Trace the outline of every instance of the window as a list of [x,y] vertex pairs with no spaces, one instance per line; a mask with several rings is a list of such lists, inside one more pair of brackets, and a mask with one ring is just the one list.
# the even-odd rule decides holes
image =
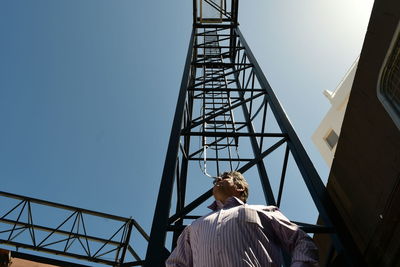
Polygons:
[[326,142],[330,149],[331,151],[334,148],[338,141],[338,136],[334,130],[331,130],[325,138],[324,138]]
[[380,76],[378,82],[378,97],[381,102],[388,113],[399,129],[400,127],[400,37],[399,33],[400,27],[399,23],[396,30],[391,44],[381,69]]

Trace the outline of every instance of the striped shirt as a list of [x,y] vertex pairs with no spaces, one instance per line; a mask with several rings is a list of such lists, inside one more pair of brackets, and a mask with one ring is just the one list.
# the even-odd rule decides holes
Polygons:
[[186,227],[178,239],[177,246],[166,261],[166,267],[178,267],[183,266],[206,267],[277,266],[282,266],[281,246],[292,255],[292,267],[307,266],[318,266],[318,252],[316,247],[309,236],[288,220],[275,206],[249,205],[234,197],[230,197],[224,205],[218,201],[214,202],[210,207],[213,212],[196,220],[190,225]]

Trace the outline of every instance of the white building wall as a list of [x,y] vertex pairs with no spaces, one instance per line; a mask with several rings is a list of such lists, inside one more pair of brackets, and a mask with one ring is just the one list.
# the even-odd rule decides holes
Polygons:
[[331,148],[329,144],[329,140],[334,141],[334,139],[327,139],[333,130],[339,137],[344,116],[350,93],[357,67],[358,61],[358,57],[346,74],[341,82],[334,92],[331,92],[327,90],[323,92],[330,102],[331,106],[329,110],[312,136],[312,139],[322,156],[328,165],[331,166],[334,156],[336,149],[336,142]]

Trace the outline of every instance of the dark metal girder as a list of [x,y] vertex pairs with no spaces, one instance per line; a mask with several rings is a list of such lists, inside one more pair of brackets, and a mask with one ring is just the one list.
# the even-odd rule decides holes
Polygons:
[[213,28],[226,29],[235,28],[236,26],[237,25],[229,24],[206,24],[196,23],[192,26],[195,28]]
[[[15,251],[11,251],[11,257],[31,261],[38,263],[42,263],[47,264],[63,267],[90,267],[92,266],[77,263],[59,260],[40,256],[26,253],[23,253]],[[140,260],[136,261],[123,263],[118,266],[121,267],[142,266],[144,263],[144,261]]]
[[199,54],[197,57],[199,59],[195,62],[205,61],[203,60],[210,59],[214,59],[218,58],[218,59],[222,58],[223,59],[230,58],[230,56],[229,52],[226,52],[216,56],[210,55]]
[[[177,213],[169,218],[169,223],[171,224],[181,219],[193,210],[203,203],[212,196],[212,189],[210,189],[195,200],[182,209],[179,213]],[[272,152],[286,141],[285,137],[284,139],[283,139],[279,141],[261,154],[258,158],[254,159],[248,159],[249,163],[248,163],[239,169],[240,172],[244,173],[253,166],[255,165],[265,157]]]
[[[242,88],[216,88],[206,87],[204,88],[188,88],[188,91],[200,91],[207,92],[211,91],[220,92],[239,92],[245,90]],[[255,92],[261,92],[265,93],[265,90],[263,89],[249,89],[251,90],[246,90],[247,93],[252,91]]]
[[198,34],[207,34],[216,33],[216,34],[222,31],[227,31],[226,29],[214,27],[213,28],[212,30],[206,30],[206,28],[204,28],[204,31],[200,33],[197,31],[200,29],[196,29],[195,33],[195,37],[197,37]]
[[138,266],[142,266],[146,263],[145,262],[144,260],[139,260],[141,261],[130,262],[124,263],[117,267],[125,267]]
[[311,224],[295,221],[291,221],[296,224],[304,231],[308,233],[334,233],[335,231],[336,230],[332,227],[321,225]]
[[289,155],[289,147],[287,144],[285,151],[284,159],[283,164],[283,165],[280,182],[277,201],[277,206],[280,207],[281,200],[282,196],[284,183],[286,175],[287,166]]
[[280,146],[288,140],[285,138],[284,138],[282,139],[273,145],[265,151],[261,153],[255,158],[250,161],[239,169],[240,172],[243,173],[245,172],[255,165],[262,161],[262,159],[271,153]]
[[167,256],[164,252],[164,245],[166,237],[166,232],[168,225],[168,219],[171,205],[172,193],[174,182],[176,164],[176,160],[178,155],[180,136],[180,129],[182,125],[184,111],[186,99],[186,95],[191,73],[190,67],[193,55],[194,33],[193,29],[190,40],[184,72],[182,79],[181,86],[176,107],[175,114],[170,136],[165,163],[155,210],[154,218],[151,230],[150,238],[145,261],[146,261],[145,266],[149,267],[162,266]]
[[[135,220],[131,219],[66,205],[29,197],[4,192],[0,192],[0,196],[7,198],[16,199],[21,201],[1,215],[0,221],[3,225],[3,229],[2,233],[10,233],[7,239],[2,239],[0,243],[30,249],[35,251],[76,258],[82,260],[97,262],[110,265],[115,265],[123,263],[126,252],[129,247],[129,238],[133,226],[147,240],[148,236]],[[89,215],[98,218],[103,218],[114,221],[121,225],[119,229],[110,237],[90,236],[87,233],[84,215]],[[34,204],[38,207],[48,207],[63,211],[62,217],[64,220],[55,227],[51,227],[44,225],[33,224],[33,215],[31,207]],[[25,231],[29,231],[30,238],[21,241],[15,239]],[[78,250],[69,251],[69,245],[77,240],[80,245]],[[18,215],[16,219],[10,219],[6,218],[15,210]],[[73,222],[71,230],[65,230],[65,225],[68,221]],[[89,248],[93,246],[92,242],[100,243],[100,248],[92,250]],[[102,256],[112,254],[115,258],[114,262],[105,258]],[[64,249],[54,245],[65,244]],[[9,229],[4,228],[5,224],[11,225]],[[113,247],[104,249],[106,245]],[[61,214],[56,213],[58,217]],[[120,237],[116,238],[119,233]],[[47,233],[43,235],[38,234]]]
[[206,143],[205,146],[208,147],[225,147],[225,148],[229,146],[230,147],[235,147],[238,145],[234,144],[230,144],[228,143],[222,144],[216,144],[212,145],[211,143]]
[[[176,233],[181,233],[179,232],[183,231],[186,226],[187,225],[178,225],[174,224],[176,225],[169,225],[167,229],[168,231]],[[182,222],[183,224],[182,220],[179,220],[175,223]]]
[[[94,262],[101,263],[108,265],[115,265],[116,263],[115,261],[107,260],[104,259],[87,256],[82,255],[74,253],[66,252],[60,252],[59,250],[44,248],[40,248],[40,251],[56,255],[61,255],[78,259],[83,260]],[[0,239],[0,244],[5,244],[10,245],[16,247],[28,249],[38,251],[37,247],[18,242],[16,242],[5,240]]]
[[60,208],[66,210],[74,211],[78,210],[83,213],[96,216],[114,220],[121,221],[127,221],[131,219],[104,213],[95,211],[67,205],[62,204],[34,198],[29,197],[10,193],[2,191],[0,191],[0,196],[3,196],[16,199],[30,201],[28,202],[40,204],[53,207]]
[[213,113],[207,116],[207,118],[199,120],[200,121],[193,121],[193,123],[181,131],[182,134],[184,134],[188,132],[192,129],[216,117],[240,106],[244,106],[244,104],[257,98],[265,94],[266,93],[261,93],[257,94],[251,98],[249,98],[245,99],[238,103],[231,106],[226,107],[215,113]]
[[[200,18],[197,18],[197,20],[198,24],[207,25],[210,23],[226,23],[226,24],[230,22],[232,20],[229,18],[217,18],[207,17],[209,18],[203,17],[201,22]],[[208,24],[205,24],[206,23]]]
[[284,137],[288,136],[286,134],[278,133],[263,133],[265,134],[259,133],[252,133],[232,132],[182,132],[182,135],[187,136],[196,136],[215,137],[251,137],[249,136],[256,137]]
[[[127,249],[127,248],[129,245],[128,243],[127,245],[122,247],[122,249],[121,256],[119,260],[119,264],[122,264],[124,261]],[[132,224],[129,224],[128,229],[125,234],[127,235],[125,237],[128,242],[129,242],[131,234],[132,226]],[[135,255],[136,256],[137,256],[136,252]],[[117,252],[116,257],[118,254]],[[116,261],[118,260],[117,258]]]
[[[177,181],[177,201],[176,210],[178,211],[184,208],[185,200],[186,196],[187,176],[189,160],[185,151],[189,151],[190,147],[191,138],[187,136],[183,137],[184,144],[184,148],[180,141],[180,147],[184,149],[182,149],[183,156],[181,166],[179,181]],[[175,248],[180,232],[174,232],[172,243]],[[193,109],[193,105],[187,105],[185,106],[188,111],[188,120],[190,120],[192,115],[191,116]],[[180,227],[183,223],[183,221],[179,221],[175,224]],[[189,93],[188,97],[190,102],[192,97]]]
[[[204,101],[205,105],[221,105],[226,103],[222,100],[226,100],[227,97],[226,96],[222,97],[214,97],[213,99],[213,95],[217,95],[222,93],[207,93],[202,95],[204,96],[200,99]],[[233,98],[231,97],[228,99],[233,100],[236,102],[240,101],[240,98]],[[209,100],[208,102],[206,101]],[[199,99],[198,97],[197,99]],[[218,100],[220,101],[217,101]],[[215,123],[215,120],[214,121]]]
[[197,0],[193,0],[192,2],[193,10],[193,16],[192,21],[193,19],[193,25],[196,24],[197,20]]
[[238,125],[245,124],[245,122],[241,122],[235,121],[236,122],[231,121],[215,120],[213,120],[214,123],[219,124],[221,123],[222,124]]
[[278,124],[283,132],[288,134],[290,142],[288,142],[290,149],[312,198],[324,222],[329,225],[334,225],[338,235],[332,235],[332,239],[339,254],[345,255],[349,265],[363,265],[363,257],[354,242],[340,214],[328,194],[326,189],[314,167],[303,146],[293,128],[287,116],[274,93],[256,60],[239,29],[235,28],[236,33],[239,37],[241,44],[245,47],[246,55],[254,66],[253,68],[261,87],[265,88],[268,94],[271,108]]
[[[199,46],[199,45],[203,45],[210,44],[214,43],[216,41],[206,41],[202,43],[196,45],[195,48]],[[229,37],[225,38],[218,38],[218,42],[227,41],[225,40],[230,40],[230,35],[226,35]],[[209,37],[211,36],[208,33],[207,35],[203,35]],[[215,36],[222,37],[221,35],[217,35]],[[195,36],[199,36],[201,35],[197,35]]]
[[211,46],[204,44],[199,44],[194,47],[195,49],[199,48],[204,49],[202,48],[213,49],[230,49],[234,47],[229,46],[225,46],[219,45],[215,46]]
[[[230,34],[212,34],[202,33],[198,33],[197,32],[196,37],[208,36],[206,37],[230,37],[227,39],[229,39],[233,36]],[[203,55],[198,55],[198,57],[200,57]],[[235,37],[234,35],[233,37]]]
[[88,265],[86,265],[80,264],[66,261],[58,260],[50,258],[40,256],[31,254],[23,253],[15,251],[11,251],[11,257],[16,258],[32,261],[34,262],[48,264],[63,267],[92,267]]
[[194,84],[194,87],[196,87],[204,85],[215,80],[219,78],[224,78],[228,76],[236,73],[242,71],[251,67],[251,65],[249,65],[238,69],[236,69],[227,73],[225,73],[213,78],[214,79],[210,79]]
[[[200,149],[196,151],[189,155],[190,159],[191,158],[198,154],[202,152],[202,149]],[[243,124],[235,130],[238,131],[246,127],[247,124],[245,123]],[[211,143],[210,145],[212,145],[224,139],[224,137],[222,137],[218,139]]]
[[223,69],[227,69],[232,68],[235,66],[251,67],[253,65],[249,64],[233,63],[228,63],[210,62],[198,62],[193,64],[194,67],[200,68],[207,67],[205,68]]
[[238,14],[239,0],[232,0],[231,12],[232,16],[232,21],[234,25],[238,26]]
[[[252,158],[218,158],[208,157],[207,160],[210,161],[226,161],[241,162],[250,161],[254,159]],[[194,157],[190,157],[189,160],[200,161],[205,159],[200,157],[196,158]]]
[[[22,227],[27,229],[31,227],[38,230],[41,230],[67,236],[71,235],[71,232],[60,230],[55,229],[39,225],[30,224],[12,220],[0,218],[0,222],[6,223],[12,225],[17,225],[22,226]],[[110,244],[117,245],[121,244],[120,243],[115,241],[105,239],[87,235],[85,235],[77,233],[73,233],[75,237],[82,238],[87,238],[88,240],[102,242],[106,242]]]
[[212,189],[211,189],[204,193],[196,199],[189,204],[184,207],[180,212],[176,213],[169,218],[168,220],[169,224],[171,224],[183,218],[183,217],[203,203],[212,196]]
[[197,219],[203,216],[190,215],[188,215],[183,218],[185,219]]

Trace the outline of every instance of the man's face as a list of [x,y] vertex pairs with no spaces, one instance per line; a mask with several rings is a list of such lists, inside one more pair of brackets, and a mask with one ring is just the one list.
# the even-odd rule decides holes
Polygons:
[[220,201],[224,203],[226,199],[232,196],[239,197],[240,197],[241,193],[242,190],[237,188],[237,187],[234,183],[233,178],[228,175],[222,177],[218,177],[214,182],[213,193],[215,199]]

